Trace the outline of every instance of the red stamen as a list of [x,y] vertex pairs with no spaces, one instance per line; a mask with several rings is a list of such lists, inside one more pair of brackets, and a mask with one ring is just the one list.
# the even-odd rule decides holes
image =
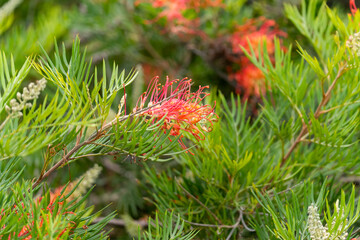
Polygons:
[[[199,87],[198,91],[191,93],[191,79],[185,78],[181,80],[171,80],[167,79],[165,84],[159,88],[159,78],[155,77],[149,85],[147,91],[142,94],[137,103],[137,107],[134,109],[142,109],[147,102],[148,110],[142,113],[142,115],[148,115],[152,117],[157,121],[164,118],[164,122],[162,128],[165,132],[170,131],[170,136],[180,136],[178,141],[182,148],[186,149],[185,145],[182,141],[184,131],[190,133],[199,141],[205,139],[204,131],[208,132],[212,130],[212,128],[206,125],[213,125],[213,121],[217,121],[217,116],[214,112],[214,108],[209,105],[201,105],[202,100],[210,94],[203,92],[209,86]],[[178,83],[176,87],[174,87],[174,83]]]
[[358,9],[357,9],[356,5],[355,0],[351,0],[349,1],[350,9],[352,14],[355,15]]

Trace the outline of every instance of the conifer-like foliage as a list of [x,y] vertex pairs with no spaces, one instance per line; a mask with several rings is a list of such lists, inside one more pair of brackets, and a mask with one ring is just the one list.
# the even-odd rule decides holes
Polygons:
[[220,94],[217,110],[221,121],[194,152],[194,156],[182,155],[177,158],[181,168],[159,174],[153,169],[147,169],[147,175],[155,191],[153,197],[158,208],[163,212],[174,210],[180,213],[190,228],[200,229],[198,238],[241,239],[348,239],[358,236],[359,211],[355,189],[351,190],[350,182],[356,179],[359,171],[358,157],[359,105],[358,52],[359,11],[345,20],[322,2],[314,0],[302,2],[300,11],[296,6],[285,4],[285,15],[307,39],[312,48],[304,49],[301,42],[296,43],[296,56],[290,46],[285,50],[278,40],[274,41],[274,60],[267,49],[267,44],[261,43],[255,48],[243,49],[247,56],[264,74],[268,91],[256,116],[249,117],[246,106],[236,97],[226,98]]
[[[154,89],[149,89],[139,98],[139,103],[130,114],[126,113],[126,100],[125,87],[134,80],[136,73],[132,72],[126,77],[123,70],[120,74],[115,64],[108,81],[104,62],[102,76],[98,78],[97,68],[90,74],[91,64],[80,51],[80,42],[77,37],[74,41],[70,58],[63,47],[62,54],[55,43],[55,53],[53,61],[44,50],[44,57],[28,58],[20,70],[16,71],[14,62],[10,59],[9,64],[5,54],[2,55],[0,73],[2,85],[1,105],[4,115],[1,125],[1,158],[3,162],[12,161],[19,157],[24,157],[43,149],[43,166],[39,175],[31,185],[29,180],[18,190],[17,194],[24,194],[28,199],[13,199],[13,206],[4,208],[4,218],[18,217],[18,206],[22,205],[28,212],[20,214],[29,216],[28,224],[14,229],[10,234],[19,237],[44,236],[62,238],[78,238],[77,228],[83,226],[83,238],[93,238],[93,228],[96,234],[105,234],[99,226],[108,221],[112,215],[87,228],[91,220],[86,221],[76,212],[69,212],[85,200],[74,199],[69,204],[63,203],[76,190],[77,186],[65,196],[67,186],[59,193],[55,193],[60,200],[51,198],[46,208],[42,203],[39,208],[49,210],[49,216],[36,216],[30,211],[37,211],[26,204],[36,205],[36,201],[42,202],[42,197],[30,201],[33,192],[38,186],[58,169],[72,161],[90,156],[130,156],[138,159],[153,160],[170,153],[175,154],[174,150],[178,145],[177,140],[181,141],[181,145],[186,149],[182,141],[183,136],[181,132],[187,128],[191,129],[194,137],[201,133],[208,116],[214,115],[212,106],[200,106],[203,98],[202,87],[195,93],[191,93],[191,80],[182,80],[176,88],[174,84],[178,81],[167,81],[164,86],[154,80]],[[47,228],[39,230],[49,218],[59,218],[70,213],[75,216],[75,220],[64,218],[70,221],[67,225],[62,222],[56,225],[62,226],[63,230]],[[43,79],[31,83],[20,92],[19,89],[22,82],[28,75],[30,68],[35,69]],[[107,120],[110,110],[118,93],[122,94],[117,113],[112,120]],[[166,117],[183,105],[188,106],[190,112],[184,115],[177,111],[177,115],[173,113],[171,119]],[[46,87],[53,88],[53,94],[44,96],[41,102],[40,95]],[[4,222],[4,229],[13,225],[11,222]],[[151,94],[150,102],[145,98]],[[84,181],[92,181],[85,176]],[[12,183],[18,178],[11,178]],[[81,184],[81,179],[76,185]]]
[[[319,0],[302,1],[299,5],[284,3],[284,14],[293,32],[297,32],[300,40],[291,44],[284,40],[285,34],[273,21],[261,18],[245,21],[243,25],[231,26],[231,16],[248,8],[244,1],[223,1],[217,0],[173,2],[161,1],[138,1],[132,5],[127,1],[85,1],[72,9],[59,5],[50,7],[46,14],[39,14],[25,26],[23,20],[17,20],[15,10],[23,1],[9,0],[0,9],[0,239],[116,239],[128,232],[126,239],[179,239],[252,239],[315,240],[356,239],[360,237],[359,168],[360,94],[360,14],[354,1],[350,1],[352,13],[347,15]],[[207,69],[197,61],[203,60],[218,75],[230,83],[230,77],[236,76],[235,94],[228,94],[203,86],[188,78],[157,77],[147,75],[145,59],[152,56],[162,69],[169,67],[168,73],[174,73],[173,65],[163,48],[157,49],[157,43],[164,43],[166,34],[173,37],[164,46],[186,47],[182,57],[187,56],[187,65],[192,68]],[[216,45],[220,41],[231,44],[231,53],[220,47],[227,55],[216,69],[215,53],[212,59],[197,48],[202,40],[207,47]],[[214,14],[220,15],[228,10],[229,14],[214,30],[205,23]],[[123,65],[131,64],[137,58],[142,66],[132,70],[122,70]],[[113,16],[115,23],[109,26],[110,20],[101,16]],[[132,53],[129,61],[117,59]],[[151,30],[153,26],[164,27],[163,31]],[[241,34],[249,30],[246,43]],[[138,16],[153,16],[146,22]],[[68,36],[79,28],[78,36]],[[59,45],[54,37],[65,41]],[[170,55],[181,58],[170,49]],[[109,64],[111,58],[120,61]],[[46,5],[34,9],[47,9]],[[148,31],[151,37],[141,34]],[[123,36],[123,41],[113,42]],[[94,25],[93,18],[100,19]]]

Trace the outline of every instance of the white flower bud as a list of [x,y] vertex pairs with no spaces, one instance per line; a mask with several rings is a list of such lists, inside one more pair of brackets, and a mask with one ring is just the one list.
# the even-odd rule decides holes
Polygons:
[[103,168],[96,164],[95,165],[95,166],[90,169],[77,180],[72,184],[76,185],[78,181],[82,178],[84,178],[83,179],[75,190],[72,196],[75,198],[79,197],[84,194],[85,194],[88,189],[95,183],[95,181]]
[[346,46],[351,49],[352,52],[358,56],[360,56],[360,32],[354,34],[350,36],[346,42]]
[[18,91],[16,95],[18,100],[21,101],[22,96],[23,95],[19,92]]
[[21,112],[24,108],[28,108],[32,107],[32,103],[27,103],[27,101],[35,99],[37,99],[41,92],[46,86],[46,79],[42,79],[35,82],[37,83],[31,83],[26,87],[23,88],[23,92],[22,95],[19,91],[16,95],[16,99],[17,97],[18,101],[15,99],[11,99],[9,103],[10,107],[8,106],[5,107],[6,111],[13,117],[17,117],[22,116]]
[[11,99],[10,101],[10,105],[11,107],[15,107],[19,105],[18,103],[15,99]]
[[308,212],[309,216],[308,217],[308,227],[310,234],[312,240],[323,240],[328,238],[329,236],[329,232],[328,234],[327,228],[322,225],[319,214],[318,214],[316,205],[312,203],[308,208]]
[[11,109],[8,105],[5,105],[5,109],[7,113],[10,113]]

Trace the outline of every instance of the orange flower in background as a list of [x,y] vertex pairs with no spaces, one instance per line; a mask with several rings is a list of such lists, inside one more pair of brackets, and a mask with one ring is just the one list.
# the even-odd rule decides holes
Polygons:
[[246,99],[253,95],[258,96],[265,93],[266,88],[264,86],[264,76],[260,69],[259,69],[249,61],[247,57],[243,55],[242,46],[246,51],[250,52],[250,48],[254,50],[257,57],[262,53],[258,50],[259,44],[261,47],[265,44],[267,51],[270,56],[274,54],[275,49],[274,40],[275,37],[285,37],[286,33],[279,30],[275,22],[275,21],[264,18],[259,18],[250,20],[243,25],[237,27],[230,40],[234,57],[231,59],[234,63],[239,64],[240,70],[234,71],[231,67],[228,71],[230,79],[236,82],[236,91],[243,94],[244,99]]
[[[160,75],[164,72],[163,71],[160,67],[152,65],[153,64],[146,63],[142,63],[141,66],[143,73],[144,76],[155,76]],[[144,82],[145,80],[146,84],[149,84],[150,82],[150,80],[146,78],[144,78]]]
[[[61,198],[62,196],[61,194],[62,188],[57,188],[54,193],[50,193],[50,202],[46,208],[47,209],[42,209],[43,213],[41,214],[40,219],[38,219],[40,229],[43,225],[44,221],[44,217],[47,222],[49,222],[50,218],[52,218],[53,211],[55,207],[55,202],[57,198]],[[35,227],[34,224],[34,220],[32,220],[30,224],[23,226],[19,233],[18,232],[17,237],[24,237],[21,239],[32,239],[31,230]],[[66,232],[71,230],[74,226],[72,226],[69,222],[69,225],[62,230],[59,235],[60,236],[61,236]],[[15,232],[10,235],[9,235],[8,239],[12,239],[12,236],[15,237],[16,233]],[[25,216],[32,219],[35,217],[31,214],[25,215]],[[14,205],[14,210],[17,215],[19,211],[15,209],[19,206]],[[37,199],[38,204],[42,201],[43,197],[41,197]],[[76,213],[70,212],[65,212],[64,215],[67,214],[74,214]],[[57,202],[57,204],[62,205],[62,202]],[[59,207],[57,214],[61,212]],[[21,215],[20,219],[23,217]],[[24,205],[21,206],[24,208]],[[1,216],[3,217],[7,216],[5,215],[6,216]]]
[[260,94],[264,94],[266,89],[264,83],[264,76],[261,70],[257,68],[257,67],[250,63],[243,67],[238,71],[234,73],[230,73],[229,76],[230,78],[235,80],[237,84],[236,92],[238,93],[242,93],[244,94],[243,99],[248,99],[251,95],[260,96]]
[[351,13],[354,15],[356,14],[357,9],[356,5],[355,0],[351,0],[349,1]]
[[179,11],[185,10],[188,9],[193,9],[198,10],[202,8],[211,7],[218,7],[223,6],[223,0],[175,0],[177,1],[169,0],[153,0],[155,1],[151,1],[153,6],[158,8],[160,7],[177,6]]
[[167,20],[165,32],[178,36],[181,40],[188,40],[192,36],[199,36],[205,39],[206,34],[199,29],[200,23],[200,19],[198,18],[189,19],[184,16],[184,11],[191,9],[198,12],[202,9],[210,7],[223,7],[223,0],[178,0],[174,1],[170,0],[156,0],[152,1],[144,0],[140,0],[135,4],[138,5],[143,2],[150,2],[154,8],[161,8],[161,11],[156,18],[146,22],[148,23],[152,23],[156,22],[160,19],[164,18]]
[[274,42],[273,44],[274,37],[286,37],[286,33],[278,29],[276,24],[274,20],[270,20],[263,18],[256,19],[249,20],[249,21],[243,25],[237,27],[236,30],[231,37],[232,51],[236,54],[241,54],[242,52],[241,46],[247,51],[250,51],[250,48],[254,49],[256,54],[261,54],[257,51],[260,44],[266,43],[267,52],[270,54],[274,54]]
[[[144,109],[144,107],[149,107],[148,109],[141,113],[141,115],[155,118],[155,122],[164,119],[163,125],[161,127],[165,133],[170,130],[170,136],[179,136],[179,144],[185,149],[187,148],[182,141],[183,133],[187,132],[191,134],[199,141],[205,138],[204,132],[208,132],[212,130],[213,121],[217,121],[217,116],[214,112],[214,107],[207,105],[202,105],[202,100],[210,94],[204,92],[204,89],[208,88],[208,86],[201,87],[195,92],[191,92],[191,79],[174,80],[170,81],[167,77],[166,83],[162,86],[159,82],[159,77],[154,77],[150,83],[146,92],[144,92],[138,101],[134,111]],[[177,83],[177,87],[173,85]]]

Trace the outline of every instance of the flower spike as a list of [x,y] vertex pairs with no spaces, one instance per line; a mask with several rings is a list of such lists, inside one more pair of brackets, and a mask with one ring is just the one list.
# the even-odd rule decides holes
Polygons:
[[170,131],[170,136],[178,136],[180,145],[185,149],[187,149],[182,140],[184,131],[192,134],[198,141],[206,139],[205,138],[204,132],[210,132],[212,129],[213,121],[217,121],[218,117],[214,112],[214,107],[201,104],[202,100],[210,94],[204,92],[204,89],[208,89],[208,86],[199,86],[199,89],[195,92],[191,92],[192,80],[187,78],[180,80],[171,80],[167,77],[165,84],[163,86],[159,81],[159,77],[154,77],[150,83],[146,91],[140,97],[134,110],[134,112],[142,109],[146,106],[148,109],[140,114],[142,115],[152,117],[156,121],[164,119],[163,125],[161,128],[165,132]]
[[351,13],[354,15],[356,14],[357,9],[356,5],[355,0],[351,0],[349,1]]

